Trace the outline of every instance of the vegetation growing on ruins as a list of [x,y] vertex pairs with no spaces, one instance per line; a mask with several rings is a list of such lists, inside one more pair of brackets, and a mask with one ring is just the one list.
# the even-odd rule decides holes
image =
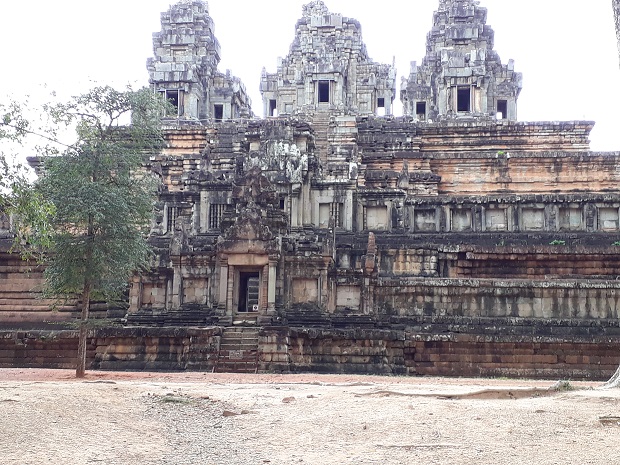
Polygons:
[[[79,337],[77,377],[84,376],[85,368],[87,324],[91,299],[95,297],[111,298],[119,295],[125,288],[132,272],[148,265],[149,249],[146,239],[152,213],[153,198],[156,184],[153,178],[140,170],[141,165],[148,154],[161,149],[163,142],[159,117],[164,109],[162,101],[149,90],[119,92],[109,87],[98,87],[68,103],[49,107],[49,115],[56,124],[75,127],[77,141],[57,156],[45,157],[43,161],[44,174],[35,185],[37,191],[54,205],[54,214],[50,217],[49,244],[51,253],[46,254],[46,285],[50,294],[57,296],[78,295],[81,302],[81,320]],[[124,125],[130,119],[132,124]]]
[[[160,117],[166,110],[166,104],[148,89],[117,91],[109,87],[97,87],[67,103],[45,105],[44,112],[51,124],[51,130],[34,129],[18,104],[1,107],[0,139],[18,144],[29,135],[36,135],[52,144],[37,147],[36,156],[43,175],[33,184],[22,167],[8,163],[6,154],[2,156],[0,182],[2,188],[1,207],[19,221],[14,221],[18,240],[46,253],[40,257],[46,265],[46,292],[55,297],[78,296],[81,306],[77,377],[84,376],[87,326],[91,299],[97,298],[110,299],[122,295],[132,272],[148,265],[149,249],[146,239],[150,223],[156,184],[155,179],[141,169],[146,157],[162,148],[163,136],[160,127]],[[68,144],[60,143],[58,135],[68,128],[75,131],[75,142]]]

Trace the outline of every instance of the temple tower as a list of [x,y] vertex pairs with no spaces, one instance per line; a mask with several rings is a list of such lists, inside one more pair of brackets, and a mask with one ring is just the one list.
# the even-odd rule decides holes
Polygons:
[[238,78],[231,76],[230,71],[221,74],[217,68],[220,61],[220,45],[214,34],[214,23],[209,14],[207,3],[201,0],[182,0],[161,14],[162,31],[153,34],[154,58],[148,59],[147,64],[151,84],[155,91],[162,93],[176,108],[176,115],[169,115],[184,120],[226,120],[251,116],[251,101],[247,95],[245,87]]
[[517,117],[517,100],[522,87],[522,74],[514,71],[514,62],[510,59],[507,65],[503,65],[498,54],[494,50],[494,30],[486,24],[487,9],[479,6],[478,0],[440,0],[438,10],[434,13],[432,30],[427,35],[426,55],[420,65],[413,61],[409,78],[402,81],[401,98],[404,108],[404,114],[415,117],[419,120],[437,120],[447,118],[494,118],[515,121]]
[[375,114],[388,115],[392,113],[392,105],[395,95],[395,70],[393,66],[373,62],[369,57],[362,36],[359,21],[329,12],[322,0],[315,0],[303,6],[303,17],[297,22],[295,36],[287,57],[279,60],[276,74],[263,71],[260,88],[263,99],[265,116],[288,115],[304,113],[311,114],[322,112],[361,115]]

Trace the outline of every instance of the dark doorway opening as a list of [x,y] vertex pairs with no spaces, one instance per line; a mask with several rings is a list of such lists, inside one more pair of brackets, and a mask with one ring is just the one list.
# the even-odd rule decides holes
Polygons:
[[425,121],[426,119],[426,102],[416,102],[416,118],[421,121]]
[[258,272],[240,272],[239,279],[239,292],[238,313],[258,312],[259,301],[260,281]]
[[224,113],[223,109],[223,105],[219,104],[215,104],[217,105],[214,105],[214,119],[217,121],[222,121],[223,119],[223,113]]
[[471,90],[469,86],[465,87],[457,87],[457,112],[471,112]]
[[507,100],[498,100],[497,105],[497,119],[506,119],[507,117]]
[[385,98],[378,98],[377,101],[377,115],[380,116],[385,116],[386,114],[385,102]]
[[277,101],[274,99],[270,99],[269,102],[269,116],[273,117],[278,116],[277,111]]
[[330,101],[330,85],[329,81],[319,81],[318,86],[318,93],[319,103],[329,103]]

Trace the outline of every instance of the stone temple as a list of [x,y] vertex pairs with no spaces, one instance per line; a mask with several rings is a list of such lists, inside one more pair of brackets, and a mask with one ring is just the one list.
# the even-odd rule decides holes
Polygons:
[[[279,61],[274,74],[263,70],[260,80],[264,118],[254,117],[245,87],[237,77],[218,71],[220,48],[206,1],[183,0],[162,14],[162,30],[153,36],[154,56],[147,61],[150,86],[173,104],[176,112],[165,119],[167,148],[151,156],[147,167],[162,180],[150,238],[156,256],[151,271],[132,278],[127,311],[107,310],[107,316],[123,316],[123,328],[93,330],[89,346],[93,369],[184,369],[370,372],[412,374],[604,378],[614,372],[620,360],[620,233],[619,152],[594,153],[589,148],[590,121],[520,122],[517,109],[523,78],[512,60],[502,61],[494,46],[494,30],[487,23],[487,10],[476,0],[439,0],[427,38],[426,53],[399,85],[403,117],[394,117],[397,75],[393,65],[374,62],[367,53],[359,21],[330,11],[322,0],[304,5],[288,55]],[[50,316],[31,300],[36,293],[32,287],[0,307],[0,321],[32,321]],[[5,253],[7,270],[20,264]],[[0,287],[7,302],[10,289]],[[7,345],[20,343],[6,336]],[[73,315],[69,307],[59,314]]]

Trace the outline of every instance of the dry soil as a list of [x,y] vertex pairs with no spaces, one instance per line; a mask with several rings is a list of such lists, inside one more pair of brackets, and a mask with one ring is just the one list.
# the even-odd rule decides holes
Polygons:
[[89,372],[86,380],[75,380],[71,371],[11,369],[0,371],[0,464],[282,464],[520,464],[620,464],[620,390],[593,389],[596,384],[570,383],[577,390],[555,392],[547,390],[554,382],[535,381],[303,375],[244,375],[197,373],[176,374]]

